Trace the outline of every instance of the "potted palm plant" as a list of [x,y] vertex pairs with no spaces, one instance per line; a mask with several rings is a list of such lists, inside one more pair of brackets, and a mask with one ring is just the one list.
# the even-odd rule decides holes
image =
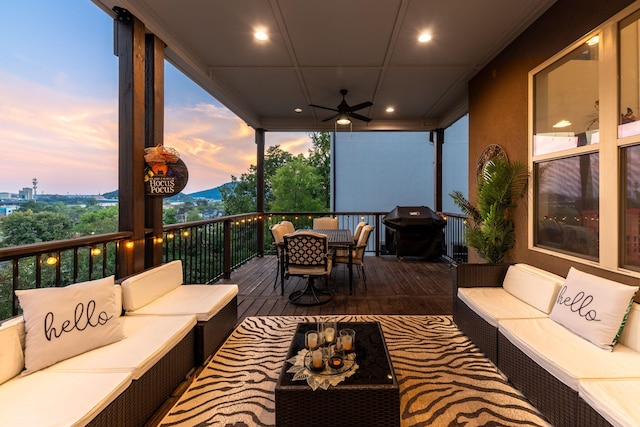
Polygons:
[[475,248],[480,256],[490,263],[499,263],[504,261],[506,254],[515,245],[515,235],[512,211],[517,205],[516,200],[524,196],[528,180],[528,172],[524,163],[517,161],[511,162],[504,158],[497,157],[487,161],[479,175],[477,190],[476,206],[470,203],[459,190],[449,193],[454,202],[468,217],[465,234],[467,246]]

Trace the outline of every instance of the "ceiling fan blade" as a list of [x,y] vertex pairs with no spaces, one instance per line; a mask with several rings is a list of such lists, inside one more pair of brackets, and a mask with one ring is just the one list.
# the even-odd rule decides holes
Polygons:
[[372,102],[368,101],[349,107],[348,111],[351,112],[355,111],[372,106],[373,104]]
[[326,107],[313,104],[309,104],[310,107],[318,108],[333,111],[338,111],[337,109],[333,108]]
[[326,122],[335,118],[339,116],[339,114],[335,114],[333,115],[328,117],[322,120],[322,122]]
[[367,122],[370,122],[371,120],[370,118],[356,113],[351,112],[353,113],[349,113],[349,117]]

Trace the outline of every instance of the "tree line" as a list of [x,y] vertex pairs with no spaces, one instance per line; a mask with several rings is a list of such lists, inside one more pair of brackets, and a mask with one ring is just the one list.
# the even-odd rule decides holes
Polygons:
[[[302,154],[295,156],[276,145],[267,149],[264,160],[265,200],[265,212],[301,211],[328,211],[330,204],[330,133],[323,132],[310,134],[312,145],[306,157]],[[50,203],[31,201],[26,202],[10,215],[0,218],[0,247],[15,246],[57,240],[63,240],[81,236],[114,232],[118,230],[118,205],[102,207],[95,198],[83,199],[83,205],[66,204],[61,201]],[[163,210],[163,224],[170,224],[200,220],[206,210],[219,209],[230,215],[257,211],[256,190],[256,165],[251,165],[248,171],[239,177],[231,176],[231,183],[220,188],[222,199],[221,203],[210,203],[205,200],[192,200]]]

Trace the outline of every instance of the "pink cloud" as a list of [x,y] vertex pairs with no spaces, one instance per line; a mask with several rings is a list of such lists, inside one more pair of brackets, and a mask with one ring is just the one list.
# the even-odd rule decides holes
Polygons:
[[[38,193],[77,194],[99,194],[117,189],[118,135],[117,100],[78,96],[0,71],[0,143],[3,153],[3,162],[0,191],[17,193],[20,188],[30,187],[33,177],[39,180]],[[230,180],[231,175],[239,176],[257,161],[254,131],[228,110],[213,104],[203,103],[188,107],[165,106],[165,145],[175,148],[188,168],[190,178],[184,192],[189,193],[218,186]],[[266,137],[267,146],[279,144],[284,149],[294,154],[306,153],[310,145],[310,137],[301,133],[268,133]]]

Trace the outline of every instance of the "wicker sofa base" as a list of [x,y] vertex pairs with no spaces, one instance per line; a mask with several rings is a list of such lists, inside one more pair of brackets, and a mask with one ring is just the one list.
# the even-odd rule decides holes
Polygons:
[[120,395],[87,424],[88,427],[101,427],[126,426],[126,415],[127,393],[126,391]]
[[603,417],[581,398],[580,397],[578,405],[578,421],[576,425],[594,427],[612,427],[612,424],[610,423]]
[[498,329],[487,322],[474,311],[467,306],[464,302],[458,299],[454,305],[453,319],[460,330],[464,332],[486,357],[496,365],[498,365]]
[[499,355],[498,366],[501,372],[507,376],[508,380],[526,396],[534,406],[540,410],[555,427],[574,427],[578,425],[591,425],[578,423],[578,392],[567,386],[541,367],[507,339],[503,334],[498,333],[498,351]]
[[195,329],[195,366],[201,366],[213,355],[235,328],[237,321],[237,295],[208,321],[198,322]]
[[193,328],[184,338],[149,370],[138,379],[133,381],[127,390],[119,397],[124,397],[126,402],[124,423],[111,424],[111,425],[139,427],[144,425],[164,403],[178,386],[193,372],[194,362],[195,333]]

